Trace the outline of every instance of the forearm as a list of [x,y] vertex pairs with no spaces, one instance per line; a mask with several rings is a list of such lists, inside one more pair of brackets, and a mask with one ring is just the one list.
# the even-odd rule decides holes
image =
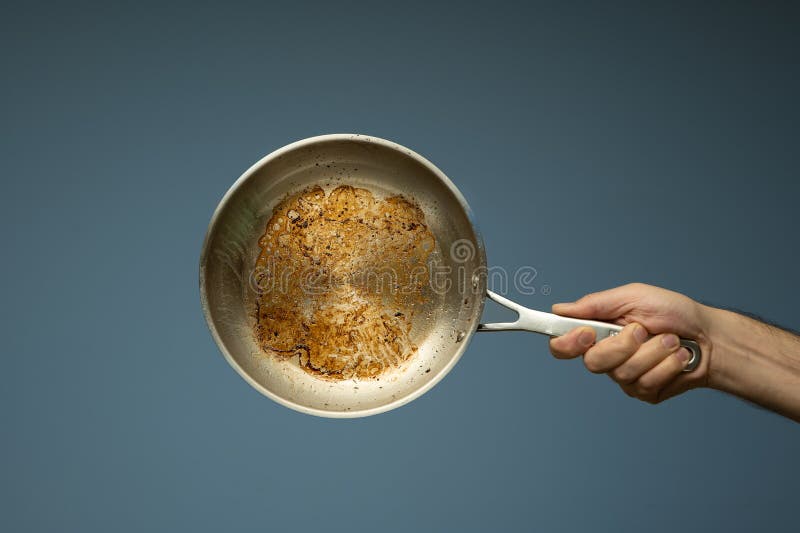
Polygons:
[[710,315],[708,335],[712,348],[708,379],[709,386],[741,397],[775,411],[800,422],[800,337],[788,332],[733,312],[706,307],[706,312]]

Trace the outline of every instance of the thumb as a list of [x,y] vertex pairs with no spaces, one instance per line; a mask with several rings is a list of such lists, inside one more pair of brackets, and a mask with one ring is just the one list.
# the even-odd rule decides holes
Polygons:
[[575,302],[569,303],[558,303],[553,305],[552,311],[556,314],[578,318],[595,319],[614,319],[623,315],[634,299],[628,286],[623,286],[599,292],[588,294]]

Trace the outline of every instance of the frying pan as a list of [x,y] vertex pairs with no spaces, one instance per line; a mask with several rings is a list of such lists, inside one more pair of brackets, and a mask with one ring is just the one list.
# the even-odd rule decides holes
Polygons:
[[[332,134],[303,139],[272,152],[247,170],[224,195],[210,221],[200,257],[200,282],[201,304],[210,332],[229,364],[254,388],[277,402],[298,411],[319,416],[344,418],[372,415],[396,408],[422,395],[443,378],[460,359],[475,331],[525,330],[552,336],[563,334],[578,326],[591,326],[600,341],[621,331],[621,325],[566,317],[529,309],[487,289],[487,264],[484,245],[467,202],[447,176],[424,157],[396,143],[374,137],[352,134]],[[250,281],[260,249],[258,242],[275,206],[288,195],[314,185],[339,183],[365,188],[379,196],[400,194],[413,200],[421,208],[436,242],[430,261],[441,272],[447,272],[451,282],[446,290],[435,291],[413,315],[411,330],[418,350],[402,367],[372,379],[334,381],[321,379],[304,371],[297,362],[270,357],[261,350],[253,334],[255,291]],[[486,296],[519,314],[516,322],[479,324]],[[692,355],[685,371],[694,370],[701,358],[700,348],[693,340],[680,340]]]

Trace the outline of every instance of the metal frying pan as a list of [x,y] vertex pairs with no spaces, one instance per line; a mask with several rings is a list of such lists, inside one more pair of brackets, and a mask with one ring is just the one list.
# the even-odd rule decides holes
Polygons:
[[[393,142],[362,135],[334,134],[304,139],[274,151],[246,171],[225,194],[211,219],[200,258],[200,281],[201,303],[211,333],[228,362],[254,388],[283,405],[305,413],[329,417],[357,417],[380,413],[400,406],[422,395],[440,381],[459,360],[475,331],[526,330],[552,336],[561,335],[578,326],[587,325],[595,329],[598,341],[622,330],[620,325],[565,317],[526,308],[486,289],[487,265],[483,241],[474,224],[472,212],[460,192],[442,171],[418,154]],[[258,241],[277,203],[285,196],[313,185],[339,182],[367,189],[377,195],[401,194],[414,200],[425,214],[425,221],[437,242],[431,257],[440,271],[450,273],[450,289],[436,292],[413,317],[412,330],[418,349],[408,363],[376,379],[331,381],[311,375],[291,361],[280,361],[261,352],[253,333],[254,290],[250,282],[259,249]],[[486,296],[519,314],[517,321],[509,323],[479,324]],[[694,369],[701,359],[700,347],[692,340],[681,340],[692,354],[686,371]]]

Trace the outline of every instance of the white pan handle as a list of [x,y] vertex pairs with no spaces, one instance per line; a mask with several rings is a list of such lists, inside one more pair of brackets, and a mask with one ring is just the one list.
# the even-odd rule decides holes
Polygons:
[[[560,336],[579,326],[588,326],[595,330],[596,336],[596,342],[619,333],[623,329],[620,325],[598,321],[567,317],[531,309],[518,304],[491,291],[487,290],[487,296],[494,301],[503,306],[518,313],[518,319],[514,322],[479,324],[478,331],[494,331],[523,330],[553,336]],[[687,339],[680,339],[681,346],[685,347],[690,353],[690,358],[683,372],[693,371],[701,361],[701,349],[697,342]]]

